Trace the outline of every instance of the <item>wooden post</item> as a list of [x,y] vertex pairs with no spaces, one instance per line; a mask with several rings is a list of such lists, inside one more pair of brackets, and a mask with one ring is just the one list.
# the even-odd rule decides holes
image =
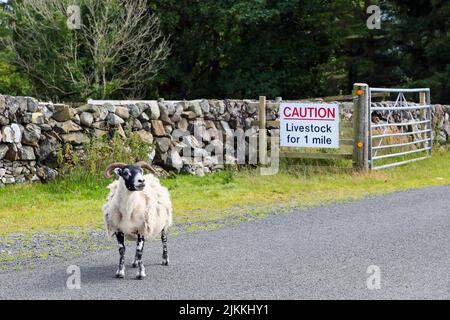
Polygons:
[[[419,104],[422,105],[426,105],[426,92],[422,91],[424,92],[419,92]],[[427,110],[425,109],[421,109],[420,114],[420,120],[426,120],[427,118]],[[426,124],[419,125],[420,130],[423,130],[427,129],[427,124],[425,123]]]
[[357,96],[354,100],[354,108],[353,112],[354,122],[354,138],[353,161],[354,168],[361,170],[369,170],[369,120],[369,88],[367,84],[359,83],[354,83],[353,94]]
[[426,92],[424,91],[420,92],[419,93],[420,105],[425,105],[426,103]]
[[260,96],[259,99],[259,112],[258,116],[259,126],[259,160],[260,164],[264,165],[267,164],[267,141],[266,118],[266,97],[264,96]]

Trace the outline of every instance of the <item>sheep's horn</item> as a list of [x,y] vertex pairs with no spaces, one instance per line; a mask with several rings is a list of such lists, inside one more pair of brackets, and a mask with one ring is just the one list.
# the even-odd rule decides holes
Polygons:
[[124,163],[113,163],[109,165],[108,165],[106,169],[105,168],[104,176],[107,178],[111,178],[111,171],[112,171],[117,168],[122,168],[128,165]]
[[148,169],[149,170],[156,175],[157,175],[157,173],[155,169],[148,163],[144,161],[140,161],[135,164],[135,165],[140,167],[144,169]]

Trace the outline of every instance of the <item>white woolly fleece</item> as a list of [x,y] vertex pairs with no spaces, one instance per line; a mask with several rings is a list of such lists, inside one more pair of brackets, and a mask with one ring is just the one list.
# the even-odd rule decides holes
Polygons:
[[131,240],[137,239],[137,233],[148,239],[160,234],[162,230],[167,230],[172,224],[172,206],[169,193],[167,188],[161,186],[159,179],[150,174],[144,175],[145,183],[145,188],[141,191],[129,191],[126,187],[123,179],[121,178],[111,183],[108,187],[110,190],[106,203],[103,207],[104,218],[108,235],[111,236],[116,232],[120,231],[124,233],[126,239]]

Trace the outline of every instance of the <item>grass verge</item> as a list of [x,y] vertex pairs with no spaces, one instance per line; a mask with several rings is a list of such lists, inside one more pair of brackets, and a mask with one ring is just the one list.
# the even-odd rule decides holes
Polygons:
[[[410,189],[450,184],[450,152],[435,152],[432,158],[407,165],[378,172],[357,173],[321,171],[312,172],[301,166],[284,168],[275,176],[260,176],[257,170],[225,171],[204,177],[188,176],[179,176],[165,179],[161,182],[170,189],[174,207],[174,218],[176,223],[212,223],[225,219],[259,214],[282,207],[307,207],[341,201],[358,199],[366,196]],[[106,186],[110,181],[87,174],[80,171],[47,184],[29,184],[8,186],[0,189],[0,237],[18,233],[31,235],[38,232],[65,233],[78,232],[90,229],[102,228],[103,224],[101,208],[107,195]]]

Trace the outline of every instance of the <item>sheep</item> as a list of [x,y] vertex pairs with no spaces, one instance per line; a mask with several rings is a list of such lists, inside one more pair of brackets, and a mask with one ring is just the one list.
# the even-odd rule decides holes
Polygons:
[[147,163],[141,161],[133,165],[128,165],[124,163],[112,163],[105,170],[105,177],[110,178],[112,170],[119,177],[107,187],[110,191],[103,209],[104,219],[108,235],[112,238],[115,234],[118,243],[120,256],[118,269],[115,276],[119,278],[125,278],[125,267],[124,263],[125,249],[124,239],[137,241],[136,252],[132,267],[138,267],[136,278],[141,279],[145,278],[145,268],[142,261],[142,257],[145,239],[151,238],[160,234],[163,246],[162,265],[167,266],[169,262],[167,246],[167,232],[172,223],[172,205],[168,189],[162,186],[158,178],[151,174],[144,174],[143,169],[147,169],[155,173],[154,169]]

